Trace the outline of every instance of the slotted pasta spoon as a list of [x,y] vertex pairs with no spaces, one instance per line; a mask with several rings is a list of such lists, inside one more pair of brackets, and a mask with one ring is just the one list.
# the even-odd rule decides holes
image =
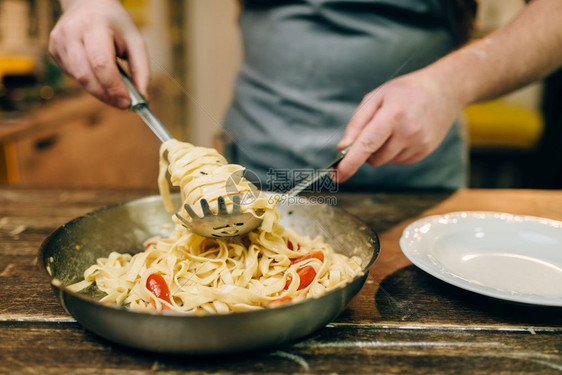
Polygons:
[[[201,236],[212,238],[230,238],[245,235],[260,226],[263,221],[251,213],[240,211],[241,195],[233,195],[229,197],[232,202],[232,208],[229,213],[224,196],[219,196],[217,200],[218,210],[216,214],[212,212],[208,201],[204,198],[199,201],[203,216],[198,215],[190,204],[184,204],[184,208],[191,220],[176,212],[176,216],[187,229]],[[136,112],[163,143],[173,138],[149,107],[148,102],[138,90],[124,69],[117,63],[118,68],[129,93],[131,101],[130,109]],[[306,178],[289,191],[280,197],[280,201],[296,196],[310,185],[329,174],[336,167],[346,154],[350,146],[338,151],[335,159],[329,165]]]
[[[223,196],[218,197],[218,210],[217,214],[213,214],[210,208],[209,203],[205,198],[200,200],[203,216],[199,217],[187,203],[184,207],[191,219],[191,221],[176,213],[176,215],[183,225],[191,231],[201,236],[213,238],[229,238],[243,235],[255,229],[261,224],[261,220],[250,213],[244,213],[240,212],[240,195],[235,195],[230,197],[233,203],[230,213],[226,206],[226,202]],[[130,109],[137,113],[161,141],[165,142],[172,139],[171,135],[165,127],[154,114],[149,107],[148,102],[144,96],[140,93],[125,70],[124,70],[118,62],[117,65],[123,81],[129,93],[131,101]]]

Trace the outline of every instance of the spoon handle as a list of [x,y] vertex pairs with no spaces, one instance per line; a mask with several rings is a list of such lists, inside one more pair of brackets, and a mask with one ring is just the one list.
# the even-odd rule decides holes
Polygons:
[[138,90],[126,72],[118,62],[116,62],[118,68],[122,79],[129,93],[131,103],[129,108],[137,113],[162,142],[172,139],[171,135],[165,127],[154,114],[150,109],[148,105],[148,101],[146,99]]

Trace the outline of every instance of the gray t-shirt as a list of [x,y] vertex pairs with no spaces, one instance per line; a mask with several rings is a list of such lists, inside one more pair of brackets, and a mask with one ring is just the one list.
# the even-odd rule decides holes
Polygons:
[[[364,95],[393,78],[424,67],[458,46],[460,42],[454,28],[450,0],[245,0],[240,20],[245,55],[236,82],[234,100],[225,117],[225,130],[233,140],[227,146],[227,156],[230,161],[244,165],[258,176],[266,189],[273,171],[323,167],[333,158],[348,121]],[[341,187],[355,189],[459,188],[465,184],[466,166],[465,145],[456,123],[438,149],[419,163],[407,165],[386,165],[376,168],[365,164],[355,176]]]

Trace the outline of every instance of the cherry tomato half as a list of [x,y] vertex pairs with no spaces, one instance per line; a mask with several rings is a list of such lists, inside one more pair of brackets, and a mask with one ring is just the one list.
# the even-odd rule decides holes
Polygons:
[[291,264],[299,263],[300,262],[305,260],[312,259],[314,258],[320,260],[322,263],[324,260],[324,255],[322,251],[318,250],[319,251],[314,251],[301,257],[297,258],[291,259]]
[[166,282],[162,276],[158,274],[152,274],[147,278],[146,285],[147,289],[151,291],[156,297],[161,299],[171,304],[170,296],[170,292],[168,286]]
[[[313,281],[316,276],[316,272],[313,266],[307,266],[298,270],[297,273],[299,275],[300,281],[299,286],[296,290],[301,290],[308,286]],[[289,279],[286,282],[284,289],[287,290],[289,287],[292,281],[293,280]]]

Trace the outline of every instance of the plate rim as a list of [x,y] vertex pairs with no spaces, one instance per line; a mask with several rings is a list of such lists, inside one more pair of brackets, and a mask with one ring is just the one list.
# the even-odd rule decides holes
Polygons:
[[[485,219],[492,219],[504,222],[514,221],[521,222],[532,222],[553,227],[562,229],[562,221],[531,215],[523,215],[497,211],[454,211],[449,213],[431,215],[420,218],[409,224],[403,230],[399,241],[399,245],[402,252],[411,263],[423,271],[440,280],[456,287],[478,294],[506,301],[535,306],[556,307],[562,307],[562,298],[558,298],[554,299],[543,296],[535,296],[527,294],[514,295],[507,292],[480,285],[474,284],[464,279],[452,272],[444,273],[440,272],[437,268],[430,266],[423,262],[419,262],[416,253],[412,252],[407,241],[410,241],[407,237],[414,229],[426,224],[446,217],[447,219],[454,218],[466,219],[470,218]],[[444,265],[443,269],[448,269]]]

